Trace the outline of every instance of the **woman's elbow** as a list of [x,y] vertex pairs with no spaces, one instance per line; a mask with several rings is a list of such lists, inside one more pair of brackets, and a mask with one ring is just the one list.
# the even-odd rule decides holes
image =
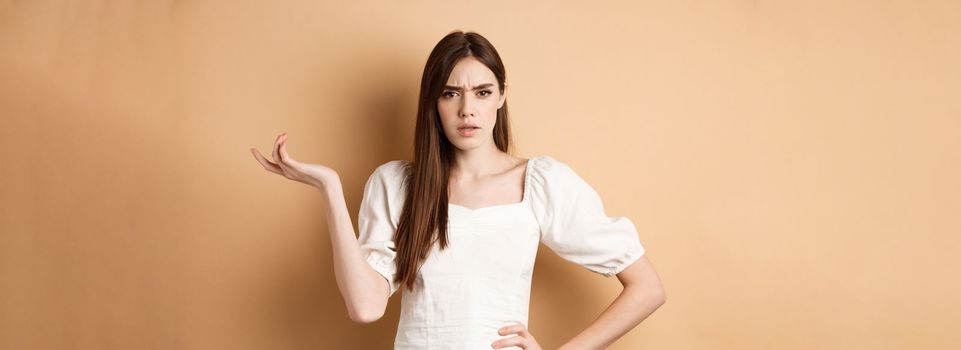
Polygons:
[[659,286],[655,291],[652,296],[654,300],[658,307],[662,305],[666,302],[666,292],[662,286]]
[[389,286],[384,278],[374,272],[373,277],[374,282],[378,288],[364,288],[361,293],[350,298],[345,298],[348,306],[348,315],[353,322],[364,324],[372,323],[380,319],[384,315],[390,294]]
[[372,323],[378,320],[383,316],[385,311],[384,308],[374,308],[368,307],[366,308],[360,308],[349,310],[348,314],[352,322],[363,324],[367,324]]

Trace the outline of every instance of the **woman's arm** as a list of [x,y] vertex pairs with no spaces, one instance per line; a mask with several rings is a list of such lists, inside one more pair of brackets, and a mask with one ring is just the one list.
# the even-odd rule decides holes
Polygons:
[[645,256],[641,256],[638,260],[616,275],[624,287],[620,294],[605,311],[600,314],[589,326],[562,346],[559,350],[604,349],[636,326],[650,315],[666,301],[666,295],[660,280],[650,262]]
[[385,278],[374,270],[365,260],[362,254],[345,201],[339,177],[335,176],[325,180],[320,188],[327,205],[327,219],[332,248],[334,270],[336,282],[347,306],[349,316],[353,321],[361,323],[369,323],[377,320],[383,316],[390,293],[390,286]]
[[363,256],[347,209],[339,176],[335,171],[323,165],[304,163],[293,159],[286,152],[287,133],[283,133],[277,137],[272,151],[273,161],[268,160],[255,148],[250,149],[255,159],[267,170],[285,177],[320,189],[326,204],[326,214],[332,246],[333,263],[337,285],[345,301],[349,316],[354,322],[367,323],[375,321],[383,315],[390,293],[390,283],[368,264]]

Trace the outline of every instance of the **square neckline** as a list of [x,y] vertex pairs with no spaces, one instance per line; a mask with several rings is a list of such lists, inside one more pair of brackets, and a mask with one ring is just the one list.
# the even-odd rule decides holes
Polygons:
[[522,197],[521,201],[517,202],[485,206],[476,208],[472,208],[448,202],[448,208],[458,208],[472,213],[475,212],[506,207],[511,207],[523,205],[528,203],[531,172],[531,168],[532,164],[537,157],[538,156],[533,156],[527,159],[525,166]]

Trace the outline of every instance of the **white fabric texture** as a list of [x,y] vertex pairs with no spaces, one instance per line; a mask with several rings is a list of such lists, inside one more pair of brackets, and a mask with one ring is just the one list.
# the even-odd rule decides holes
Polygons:
[[[454,204],[449,205],[448,248],[441,250],[436,244],[420,269],[415,288],[402,294],[401,314],[394,345],[395,350],[420,349],[487,349],[494,340],[510,337],[497,334],[499,328],[517,322],[527,325],[531,281],[538,244],[542,242],[563,258],[603,276],[614,276],[645,254],[632,221],[626,217],[609,217],[597,192],[565,163],[547,155],[529,158],[525,170],[523,199],[519,202],[471,209]],[[393,239],[404,203],[406,190],[406,160],[393,160],[379,166],[367,180],[358,218],[359,240],[366,261],[390,283],[390,294],[394,293],[402,287],[394,281],[396,251]]]

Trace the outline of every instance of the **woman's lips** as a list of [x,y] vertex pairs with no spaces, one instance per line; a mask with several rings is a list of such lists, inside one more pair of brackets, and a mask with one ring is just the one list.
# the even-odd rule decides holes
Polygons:
[[458,128],[457,132],[462,136],[467,137],[469,137],[473,135],[481,129],[478,127],[465,127],[463,128]]

